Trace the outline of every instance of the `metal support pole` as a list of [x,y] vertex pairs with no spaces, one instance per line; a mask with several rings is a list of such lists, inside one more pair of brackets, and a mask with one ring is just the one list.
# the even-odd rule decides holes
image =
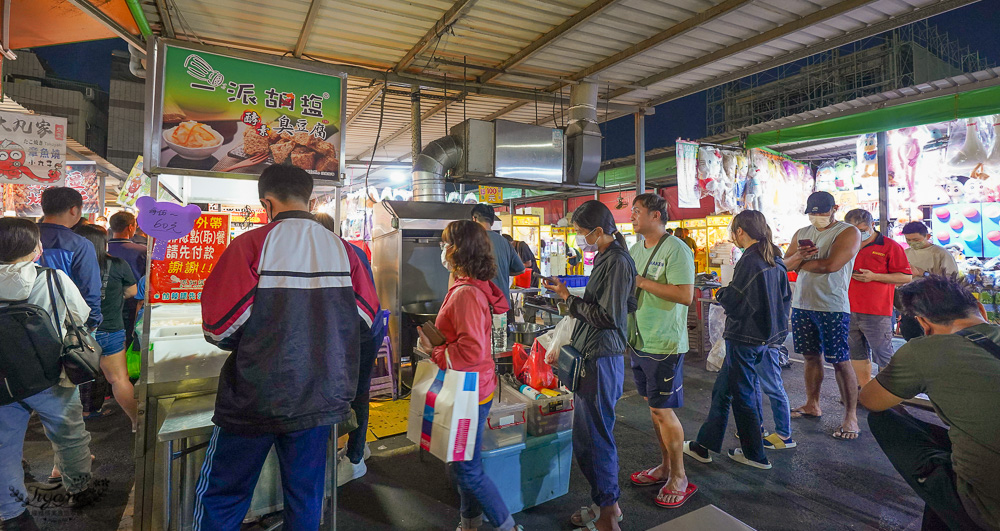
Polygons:
[[416,160],[422,149],[421,134],[420,86],[414,84],[411,88],[411,148],[412,160]]
[[885,131],[877,133],[877,145],[878,179],[879,205],[880,232],[885,235],[888,231],[889,215],[889,210],[887,156],[887,135]]
[[644,112],[637,112],[634,114],[635,128],[635,157],[636,179],[636,196],[645,192],[646,179],[645,168],[645,153]]

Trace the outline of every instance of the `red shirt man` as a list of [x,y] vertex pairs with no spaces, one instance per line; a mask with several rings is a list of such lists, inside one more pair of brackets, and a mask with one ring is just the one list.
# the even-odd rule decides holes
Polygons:
[[861,209],[855,209],[846,214],[845,221],[855,226],[862,233],[862,243],[854,263],[854,271],[848,292],[851,309],[851,320],[848,339],[851,360],[862,386],[871,379],[871,365],[873,361],[879,367],[887,366],[893,353],[892,340],[894,327],[893,302],[896,285],[905,284],[911,280],[911,270],[904,249],[896,242],[873,229],[873,220],[870,213]]

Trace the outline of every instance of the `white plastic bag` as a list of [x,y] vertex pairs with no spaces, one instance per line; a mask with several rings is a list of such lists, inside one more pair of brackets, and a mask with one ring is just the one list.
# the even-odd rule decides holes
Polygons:
[[725,340],[719,339],[713,343],[711,351],[707,357],[706,370],[710,372],[719,372],[726,357]]
[[577,320],[572,317],[565,317],[558,322],[554,328],[536,339],[545,349],[547,353],[553,353],[558,354],[561,347],[570,343],[572,339],[572,332]]

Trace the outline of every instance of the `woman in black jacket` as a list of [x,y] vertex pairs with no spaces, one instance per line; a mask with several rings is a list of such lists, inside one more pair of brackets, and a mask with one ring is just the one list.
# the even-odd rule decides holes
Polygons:
[[[584,202],[572,215],[577,234],[577,247],[584,251],[599,251],[583,297],[571,296],[564,283],[554,278],[545,280],[545,287],[554,291],[569,304],[569,313],[578,320],[572,334],[572,345],[586,357],[575,398],[573,434],[573,447],[577,462],[591,486],[592,506],[584,508],[572,516],[571,521],[574,525],[603,531],[618,530],[621,513],[618,503],[620,492],[618,481],[618,454],[613,432],[615,420],[615,406],[623,391],[626,318],[634,306],[630,308],[637,272],[622,235],[617,230],[613,215],[606,205],[596,200]],[[548,357],[553,364],[558,353],[553,351]]]
[[772,468],[764,452],[764,440],[757,435],[761,429],[760,409],[756,366],[764,360],[770,345],[782,343],[786,337],[791,293],[786,271],[778,248],[773,244],[771,230],[761,212],[747,210],[735,216],[731,225],[732,241],[745,252],[735,267],[732,283],[717,291],[716,298],[727,314],[724,336],[726,343],[726,359],[714,385],[710,412],[695,441],[685,442],[685,453],[701,462],[710,462],[709,450],[720,453],[728,418],[728,411],[731,403],[740,438],[741,448],[730,450],[727,455],[735,461],[761,469]]

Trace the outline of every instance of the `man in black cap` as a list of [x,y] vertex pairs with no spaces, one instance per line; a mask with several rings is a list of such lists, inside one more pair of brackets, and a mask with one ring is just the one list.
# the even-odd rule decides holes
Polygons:
[[792,410],[791,418],[818,417],[822,414],[819,403],[820,391],[824,375],[823,360],[833,365],[845,412],[842,426],[833,433],[833,437],[842,440],[855,440],[860,433],[856,412],[858,393],[857,377],[851,365],[848,339],[851,310],[848,293],[855,258],[860,248],[861,234],[853,225],[834,220],[838,208],[833,196],[826,192],[816,192],[809,196],[805,213],[809,216],[810,225],[797,231],[785,255],[785,264],[788,269],[799,271],[793,298],[791,322],[795,350],[805,357],[806,404]]

